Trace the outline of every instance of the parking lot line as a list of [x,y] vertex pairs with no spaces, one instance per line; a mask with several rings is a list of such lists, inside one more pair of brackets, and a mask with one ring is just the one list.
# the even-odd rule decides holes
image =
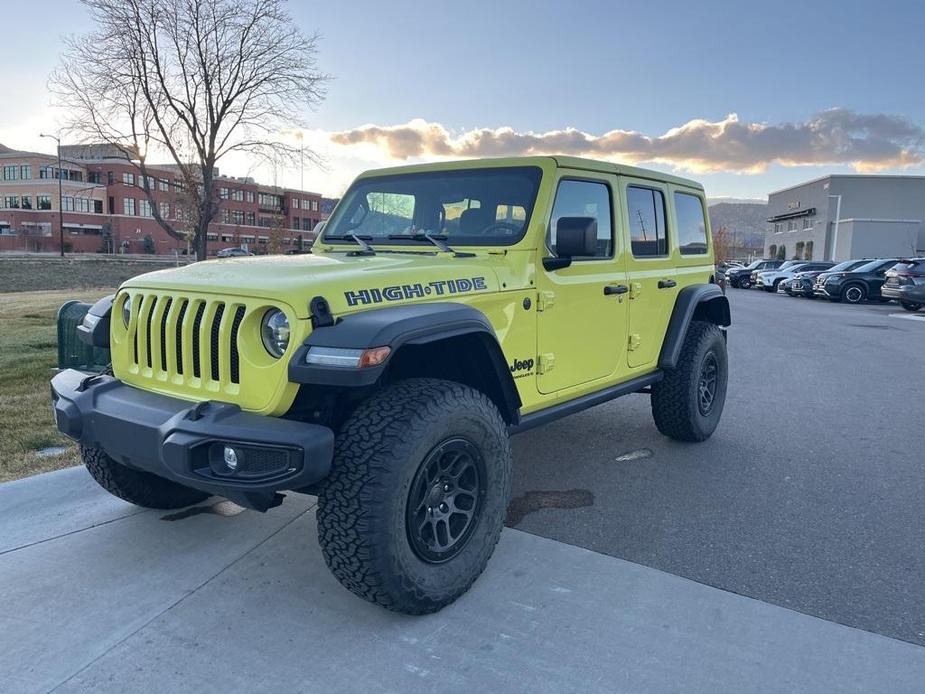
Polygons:
[[918,315],[910,313],[901,314],[899,313],[892,313],[887,315],[891,316],[890,317],[903,319],[910,320],[918,322],[925,322],[925,315]]

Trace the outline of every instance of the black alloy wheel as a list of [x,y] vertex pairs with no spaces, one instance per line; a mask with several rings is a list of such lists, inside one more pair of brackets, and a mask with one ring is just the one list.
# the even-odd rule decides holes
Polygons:
[[704,358],[700,370],[698,386],[698,408],[702,416],[707,416],[711,413],[716,396],[717,384],[717,375],[718,369],[716,356],[714,352],[710,351]]
[[406,524],[409,541],[416,555],[426,562],[441,563],[453,558],[464,548],[478,522],[484,496],[486,479],[485,464],[479,451],[474,445],[462,438],[453,438],[443,442],[433,449],[420,466],[410,487],[406,513]]

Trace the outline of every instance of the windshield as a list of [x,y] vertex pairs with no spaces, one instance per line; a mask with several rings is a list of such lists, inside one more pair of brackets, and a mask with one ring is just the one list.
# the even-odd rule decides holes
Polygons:
[[[532,212],[542,171],[535,167],[511,167],[413,173],[362,179],[353,184],[324,229],[322,241],[343,241],[354,235],[364,238],[374,246],[412,241],[424,234],[445,237],[450,245],[507,245],[518,241],[524,234]],[[407,235],[408,239],[395,238]]]
[[867,262],[868,261],[850,260],[838,264],[831,267],[825,272],[830,272],[849,271],[854,269]]
[[896,262],[892,260],[877,259],[866,263],[854,269],[854,271],[859,272],[870,272],[878,269],[883,265]]

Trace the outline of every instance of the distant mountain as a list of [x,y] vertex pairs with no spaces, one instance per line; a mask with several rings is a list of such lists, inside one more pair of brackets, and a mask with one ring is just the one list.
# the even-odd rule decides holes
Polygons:
[[716,202],[708,201],[708,208],[712,228],[714,233],[724,226],[734,238],[737,246],[748,248],[759,248],[763,247],[768,214],[766,202],[760,201],[736,202]]

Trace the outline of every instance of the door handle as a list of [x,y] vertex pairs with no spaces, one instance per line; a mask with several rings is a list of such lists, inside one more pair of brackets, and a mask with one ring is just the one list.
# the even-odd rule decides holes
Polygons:
[[603,291],[604,295],[621,295],[628,292],[630,290],[626,285],[620,284],[618,285],[608,285],[604,286]]
[[659,280],[657,285],[659,289],[668,288],[672,288],[677,285],[676,281],[671,279],[665,279],[663,280]]

